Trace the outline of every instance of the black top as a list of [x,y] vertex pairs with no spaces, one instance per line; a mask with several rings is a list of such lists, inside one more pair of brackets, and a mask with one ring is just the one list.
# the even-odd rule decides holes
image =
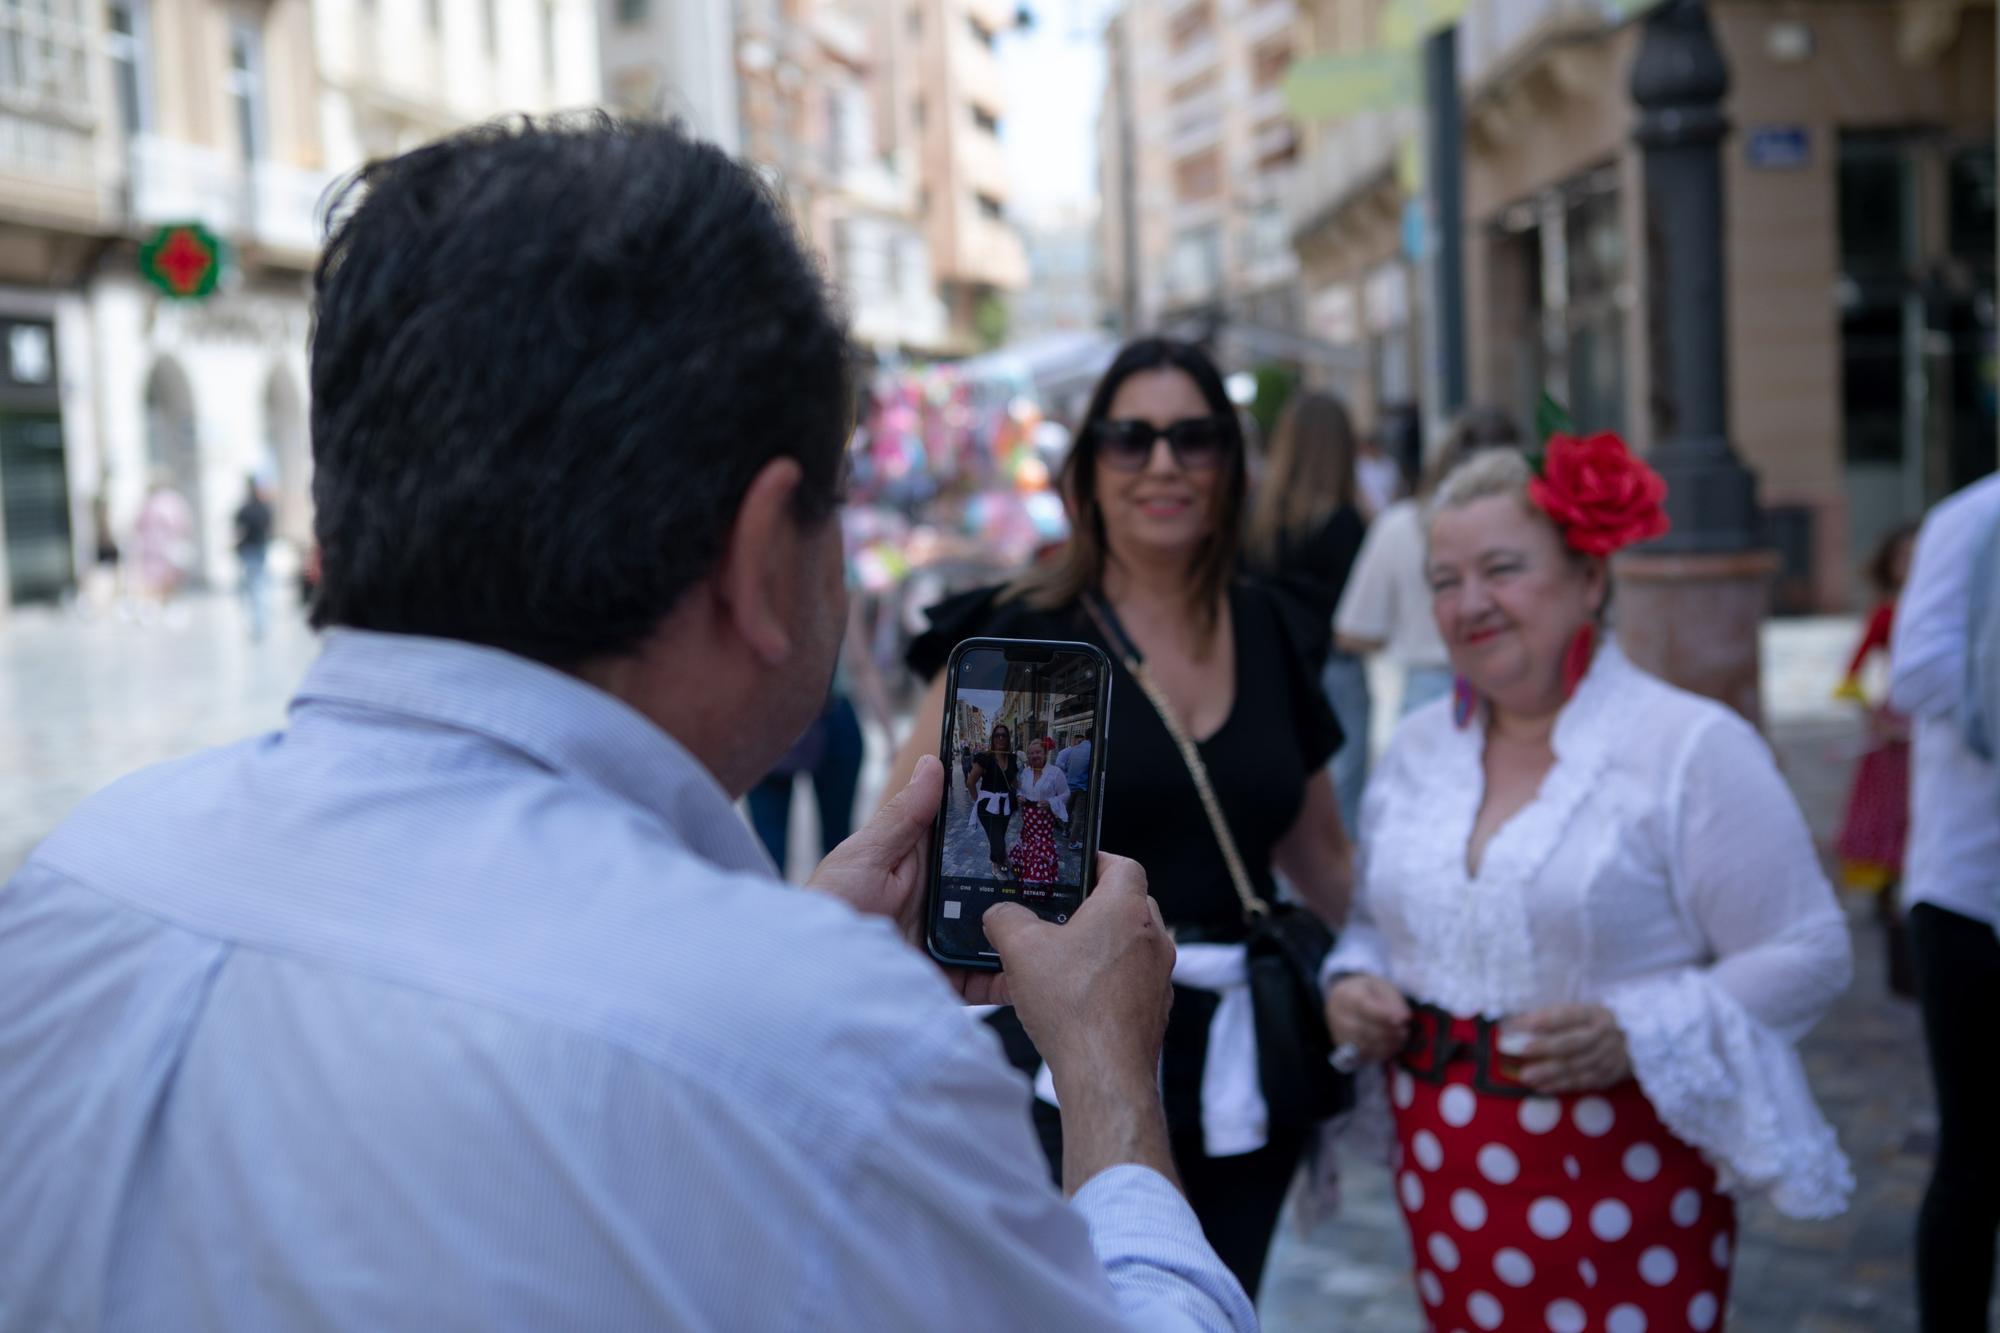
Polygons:
[[975,756],[972,762],[979,777],[977,786],[982,790],[999,793],[1011,792],[1018,774],[1020,761],[1018,756],[1010,751],[1003,766],[996,753],[989,750]]
[[[1106,752],[1102,797],[1102,849],[1139,861],[1169,926],[1198,926],[1212,938],[1241,936],[1241,910],[1219,848],[1179,750],[1141,690],[1081,607],[1038,612],[1019,601],[1000,602],[991,587],[949,599],[929,611],[933,628],[916,640],[907,654],[910,667],[926,680],[935,677],[958,642],[975,636],[1082,640],[1104,649],[1115,664],[1109,726],[1098,734]],[[1267,899],[1274,891],[1270,853],[1299,815],[1308,778],[1323,767],[1338,746],[1341,734],[1318,683],[1330,636],[1326,617],[1271,584],[1243,580],[1230,589],[1237,678],[1235,703],[1219,730],[1198,746],[1253,883]]]
[[1331,620],[1357,557],[1367,527],[1359,511],[1351,505],[1342,506],[1309,533],[1288,536],[1281,541],[1277,568],[1270,573],[1289,591],[1305,599],[1321,617]]
[[239,508],[234,517],[237,534],[236,549],[240,552],[264,549],[270,542],[273,519],[271,508],[259,498],[250,498]]

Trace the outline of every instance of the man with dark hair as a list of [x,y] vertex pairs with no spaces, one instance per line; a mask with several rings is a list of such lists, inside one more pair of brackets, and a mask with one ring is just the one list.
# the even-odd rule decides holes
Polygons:
[[[281,732],[144,771],[91,798],[0,892],[0,1325],[25,1329],[1062,1328],[1251,1329],[1255,1317],[1176,1190],[1155,1077],[1173,954],[1137,866],[1105,857],[1096,894],[1060,929],[1010,905],[985,918],[1006,976],[945,977],[907,941],[944,774],[935,759],[801,891],[786,889],[732,807],[819,708],[845,620],[837,510],[853,388],[846,334],[816,269],[752,173],[671,127],[592,120],[487,126],[367,168],[342,202],[316,281],[312,419],[324,646]],[[1012,1001],[1047,1059],[1064,1104],[1066,1201],[1046,1183],[1021,1083],[960,999]]]

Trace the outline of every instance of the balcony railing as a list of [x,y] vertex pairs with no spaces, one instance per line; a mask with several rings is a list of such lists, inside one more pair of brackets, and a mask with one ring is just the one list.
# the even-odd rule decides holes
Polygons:
[[321,243],[318,210],[333,178],[327,174],[267,160],[248,168],[232,154],[154,136],[139,136],[131,143],[130,162],[130,220],[140,228],[198,219],[222,236],[300,254],[314,253]]
[[1190,45],[1169,57],[1165,71],[1165,81],[1169,87],[1179,87],[1215,69],[1221,61],[1221,47],[1214,35],[1209,33],[1194,40]]
[[1401,108],[1393,111],[1365,113],[1323,130],[1318,141],[1295,164],[1285,194],[1286,227],[1294,237],[1323,221],[1327,213],[1345,203],[1364,183],[1391,167],[1402,141],[1417,132],[1418,120],[1415,109]]
[[1533,43],[1553,36],[1600,31],[1612,25],[1605,0],[1470,0],[1461,19],[1458,34],[1458,56],[1461,87],[1475,91]]
[[1211,90],[1174,104],[1169,111],[1169,145],[1172,156],[1177,159],[1188,157],[1219,142],[1222,135],[1224,119],[1224,105],[1219,92]]
[[1282,33],[1292,32],[1299,15],[1294,0],[1262,0],[1252,6],[1236,25],[1245,43],[1253,48]]

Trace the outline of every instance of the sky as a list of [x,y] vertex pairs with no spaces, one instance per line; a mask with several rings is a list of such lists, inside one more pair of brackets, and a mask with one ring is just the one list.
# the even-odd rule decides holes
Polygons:
[[1031,224],[1071,207],[1093,207],[1096,200],[1095,125],[1104,76],[1102,29],[1117,0],[1026,0],[1035,22],[1027,32],[1017,29],[1002,36],[998,52],[1008,103],[1001,135],[1012,182],[1011,212]]

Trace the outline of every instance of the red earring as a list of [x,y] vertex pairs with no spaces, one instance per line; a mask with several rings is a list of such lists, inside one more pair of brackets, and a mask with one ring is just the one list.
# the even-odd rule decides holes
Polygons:
[[1469,725],[1476,707],[1477,697],[1473,687],[1469,680],[1462,676],[1455,676],[1452,689],[1452,715],[1455,727],[1462,730]]
[[1596,628],[1594,623],[1586,622],[1573,637],[1565,652],[1562,665],[1562,683],[1564,700],[1571,698],[1587,673],[1593,659],[1596,645]]

